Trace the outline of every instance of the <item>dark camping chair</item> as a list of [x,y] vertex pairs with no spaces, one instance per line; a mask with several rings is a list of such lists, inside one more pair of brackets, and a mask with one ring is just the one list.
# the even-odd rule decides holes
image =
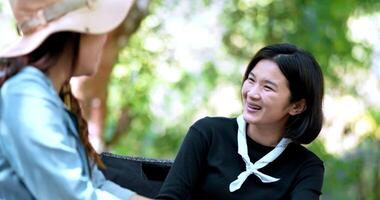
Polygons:
[[103,172],[106,178],[122,186],[130,189],[140,194],[151,198],[155,197],[158,193],[165,178],[173,162],[170,160],[152,159],[139,157],[123,156],[105,152],[101,154],[101,157],[107,167]]

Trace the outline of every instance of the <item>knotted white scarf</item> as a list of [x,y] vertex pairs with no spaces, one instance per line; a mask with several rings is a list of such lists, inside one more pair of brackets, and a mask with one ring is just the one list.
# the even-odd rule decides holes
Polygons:
[[238,144],[238,152],[241,156],[246,165],[246,170],[240,173],[236,180],[231,183],[229,187],[230,192],[233,192],[239,189],[246,179],[252,174],[256,175],[263,183],[275,182],[281,179],[275,178],[267,175],[257,170],[264,167],[270,163],[278,157],[285,149],[290,142],[291,144],[291,140],[286,138],[282,138],[280,142],[276,146],[275,148],[263,157],[253,164],[250,160],[248,155],[248,151],[246,137],[246,123],[242,115],[237,118],[238,128],[237,138]]

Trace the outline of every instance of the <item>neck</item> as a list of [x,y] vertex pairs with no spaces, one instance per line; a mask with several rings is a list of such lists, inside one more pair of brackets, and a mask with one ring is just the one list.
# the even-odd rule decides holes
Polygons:
[[283,132],[284,132],[283,128],[278,127],[274,127],[270,125],[266,126],[260,126],[249,124],[248,123],[247,133],[250,138],[256,142],[260,144],[265,146],[269,146],[273,147],[277,145],[282,138]]
[[66,74],[62,73],[56,73],[60,70],[49,70],[48,75],[51,80],[56,91],[58,94],[61,90],[63,85],[68,79]]
[[57,93],[59,93],[60,92],[63,85],[66,82],[70,79],[71,68],[71,63],[67,61],[71,60],[70,59],[67,55],[68,54],[63,54],[59,59],[56,64],[49,69],[47,73],[48,77],[50,78]]

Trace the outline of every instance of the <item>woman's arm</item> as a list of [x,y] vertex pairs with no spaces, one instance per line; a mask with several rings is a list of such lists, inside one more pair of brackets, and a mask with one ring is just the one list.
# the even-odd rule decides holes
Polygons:
[[300,173],[297,178],[297,182],[295,186],[293,191],[291,193],[291,199],[294,200],[304,199],[313,200],[319,200],[321,193],[323,181],[324,172],[324,168],[323,163],[319,161],[318,163],[315,162],[306,164]]
[[159,194],[155,199],[164,199],[168,200],[172,199],[179,200],[183,200],[187,199],[191,197],[192,193],[199,185],[204,173],[203,170],[205,168],[209,145],[205,134],[193,127],[191,127],[188,132],[183,142],[174,162],[162,187]]
[[133,199],[130,197],[135,196],[137,196],[137,194],[136,194],[130,190],[122,187],[111,181],[107,180],[106,179],[102,172],[100,171],[96,165],[93,165],[92,170],[92,181],[94,185],[94,187],[108,192],[116,196],[121,199]]

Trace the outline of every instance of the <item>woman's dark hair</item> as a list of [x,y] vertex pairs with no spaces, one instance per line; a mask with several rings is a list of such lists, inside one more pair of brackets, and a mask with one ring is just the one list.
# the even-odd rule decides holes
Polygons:
[[[33,66],[45,73],[53,66],[57,63],[64,50],[71,49],[71,74],[75,73],[74,72],[79,53],[80,33],[68,32],[59,32],[49,36],[37,49],[27,55],[18,57],[1,59],[0,66],[0,88],[6,80],[16,74],[23,68],[29,65]],[[84,146],[89,157],[100,167],[105,168],[104,164],[97,153],[94,149],[89,141],[88,134],[88,128],[86,120],[83,117],[78,100],[73,96],[68,79],[62,88],[59,95],[71,112],[76,115],[80,138]]]
[[[14,75],[20,71],[20,70],[28,65],[34,66],[43,72],[46,73],[50,67],[54,66],[58,61],[58,60],[65,48],[69,45],[72,47],[72,67],[76,61],[79,48],[79,40],[80,34],[71,32],[59,32],[49,36],[40,46],[30,53],[24,56],[15,57],[11,58],[2,58],[0,64],[0,70],[1,74],[0,79],[0,88],[6,80]],[[72,71],[75,69],[71,69]]]
[[244,75],[243,82],[248,78],[249,74],[259,61],[265,59],[270,60],[276,63],[281,71],[288,81],[288,85],[291,95],[290,100],[291,104],[305,98],[306,104],[306,109],[301,114],[290,116],[285,126],[285,137],[290,138],[295,142],[305,144],[312,142],[319,134],[321,130],[323,122],[323,116],[322,105],[324,90],[324,84],[323,75],[320,66],[312,55],[308,52],[290,44],[273,44],[260,49],[252,59],[247,67]]

